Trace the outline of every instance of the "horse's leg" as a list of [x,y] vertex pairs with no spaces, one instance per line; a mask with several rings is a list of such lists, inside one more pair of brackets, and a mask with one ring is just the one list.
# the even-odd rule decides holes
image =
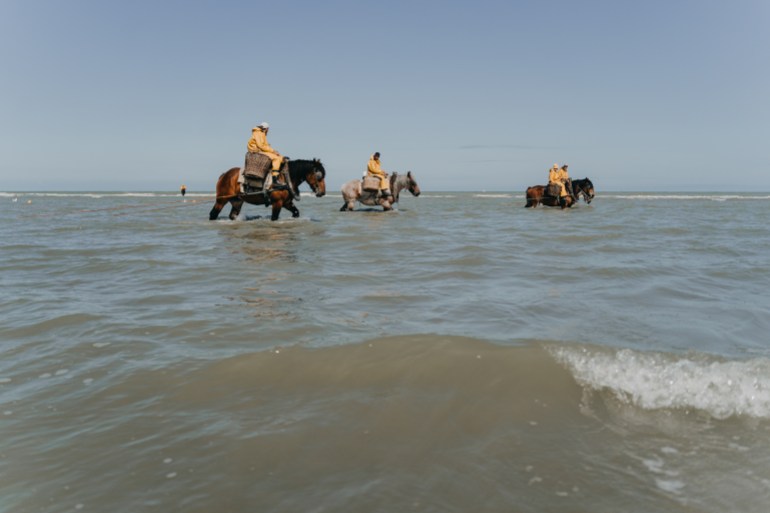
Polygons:
[[279,218],[281,209],[283,208],[283,200],[281,199],[276,199],[278,200],[273,200],[272,205],[271,220],[276,222]]
[[293,201],[289,200],[282,207],[292,212],[292,218],[296,218],[300,217],[300,213],[298,209],[294,204]]
[[213,207],[210,212],[209,217],[210,220],[216,220],[218,217],[221,211],[224,207],[226,205],[227,201],[222,201],[218,199]]
[[340,211],[353,211],[355,206],[355,197],[351,197],[343,194],[343,201],[344,201],[343,205],[340,209]]
[[231,205],[231,210],[229,216],[229,220],[235,220],[240,213],[243,204],[243,200],[237,199],[237,198],[230,201]]

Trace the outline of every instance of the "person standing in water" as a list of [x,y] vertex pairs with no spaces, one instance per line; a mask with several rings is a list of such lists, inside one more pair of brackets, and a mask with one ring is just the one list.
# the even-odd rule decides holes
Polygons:
[[183,184],[180,188],[180,192],[183,197],[185,196],[186,192],[186,186],[184,185]]

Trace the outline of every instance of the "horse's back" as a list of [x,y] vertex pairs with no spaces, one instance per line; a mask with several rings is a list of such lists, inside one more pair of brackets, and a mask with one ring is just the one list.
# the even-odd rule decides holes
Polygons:
[[217,181],[216,188],[217,196],[220,197],[233,194],[236,194],[237,182],[237,177],[240,172],[240,167],[235,167],[226,171],[220,175]]
[[529,197],[542,196],[543,192],[544,192],[545,186],[541,185],[534,185],[536,186],[531,186],[526,189],[526,197]]
[[240,172],[240,167],[234,167],[222,173],[219,177],[218,181],[219,181],[223,180],[226,176],[229,177],[234,173]]
[[358,197],[361,193],[361,184],[360,180],[355,179],[345,183],[341,187],[341,191],[344,197],[353,198]]

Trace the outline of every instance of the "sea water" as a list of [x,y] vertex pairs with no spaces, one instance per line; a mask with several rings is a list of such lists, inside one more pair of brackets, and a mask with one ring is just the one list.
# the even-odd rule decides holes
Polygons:
[[770,194],[602,193],[572,209],[524,208],[523,193],[424,193],[417,199],[404,192],[396,213],[366,208],[342,214],[339,194],[318,198],[302,194],[300,218],[271,222],[265,208],[247,205],[238,220],[208,221],[211,194],[115,193],[15,193],[0,194],[5,207],[0,228],[0,512],[136,511],[235,512],[481,512],[767,512],[770,492]]

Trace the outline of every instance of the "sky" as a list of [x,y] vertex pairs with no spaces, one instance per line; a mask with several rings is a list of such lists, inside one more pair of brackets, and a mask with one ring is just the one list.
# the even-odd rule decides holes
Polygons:
[[251,128],[262,121],[270,122],[269,143],[282,154],[298,159],[320,158],[325,166],[330,194],[346,181],[360,177],[371,154],[379,150],[384,171],[413,172],[423,191],[523,191],[527,186],[545,183],[552,163],[568,163],[573,178],[590,177],[598,191],[770,191],[770,0],[474,0],[303,1],[162,0],[121,2],[98,0],[0,0],[0,191],[111,190],[159,191],[166,190],[213,191],[218,175],[230,168],[242,165]]

